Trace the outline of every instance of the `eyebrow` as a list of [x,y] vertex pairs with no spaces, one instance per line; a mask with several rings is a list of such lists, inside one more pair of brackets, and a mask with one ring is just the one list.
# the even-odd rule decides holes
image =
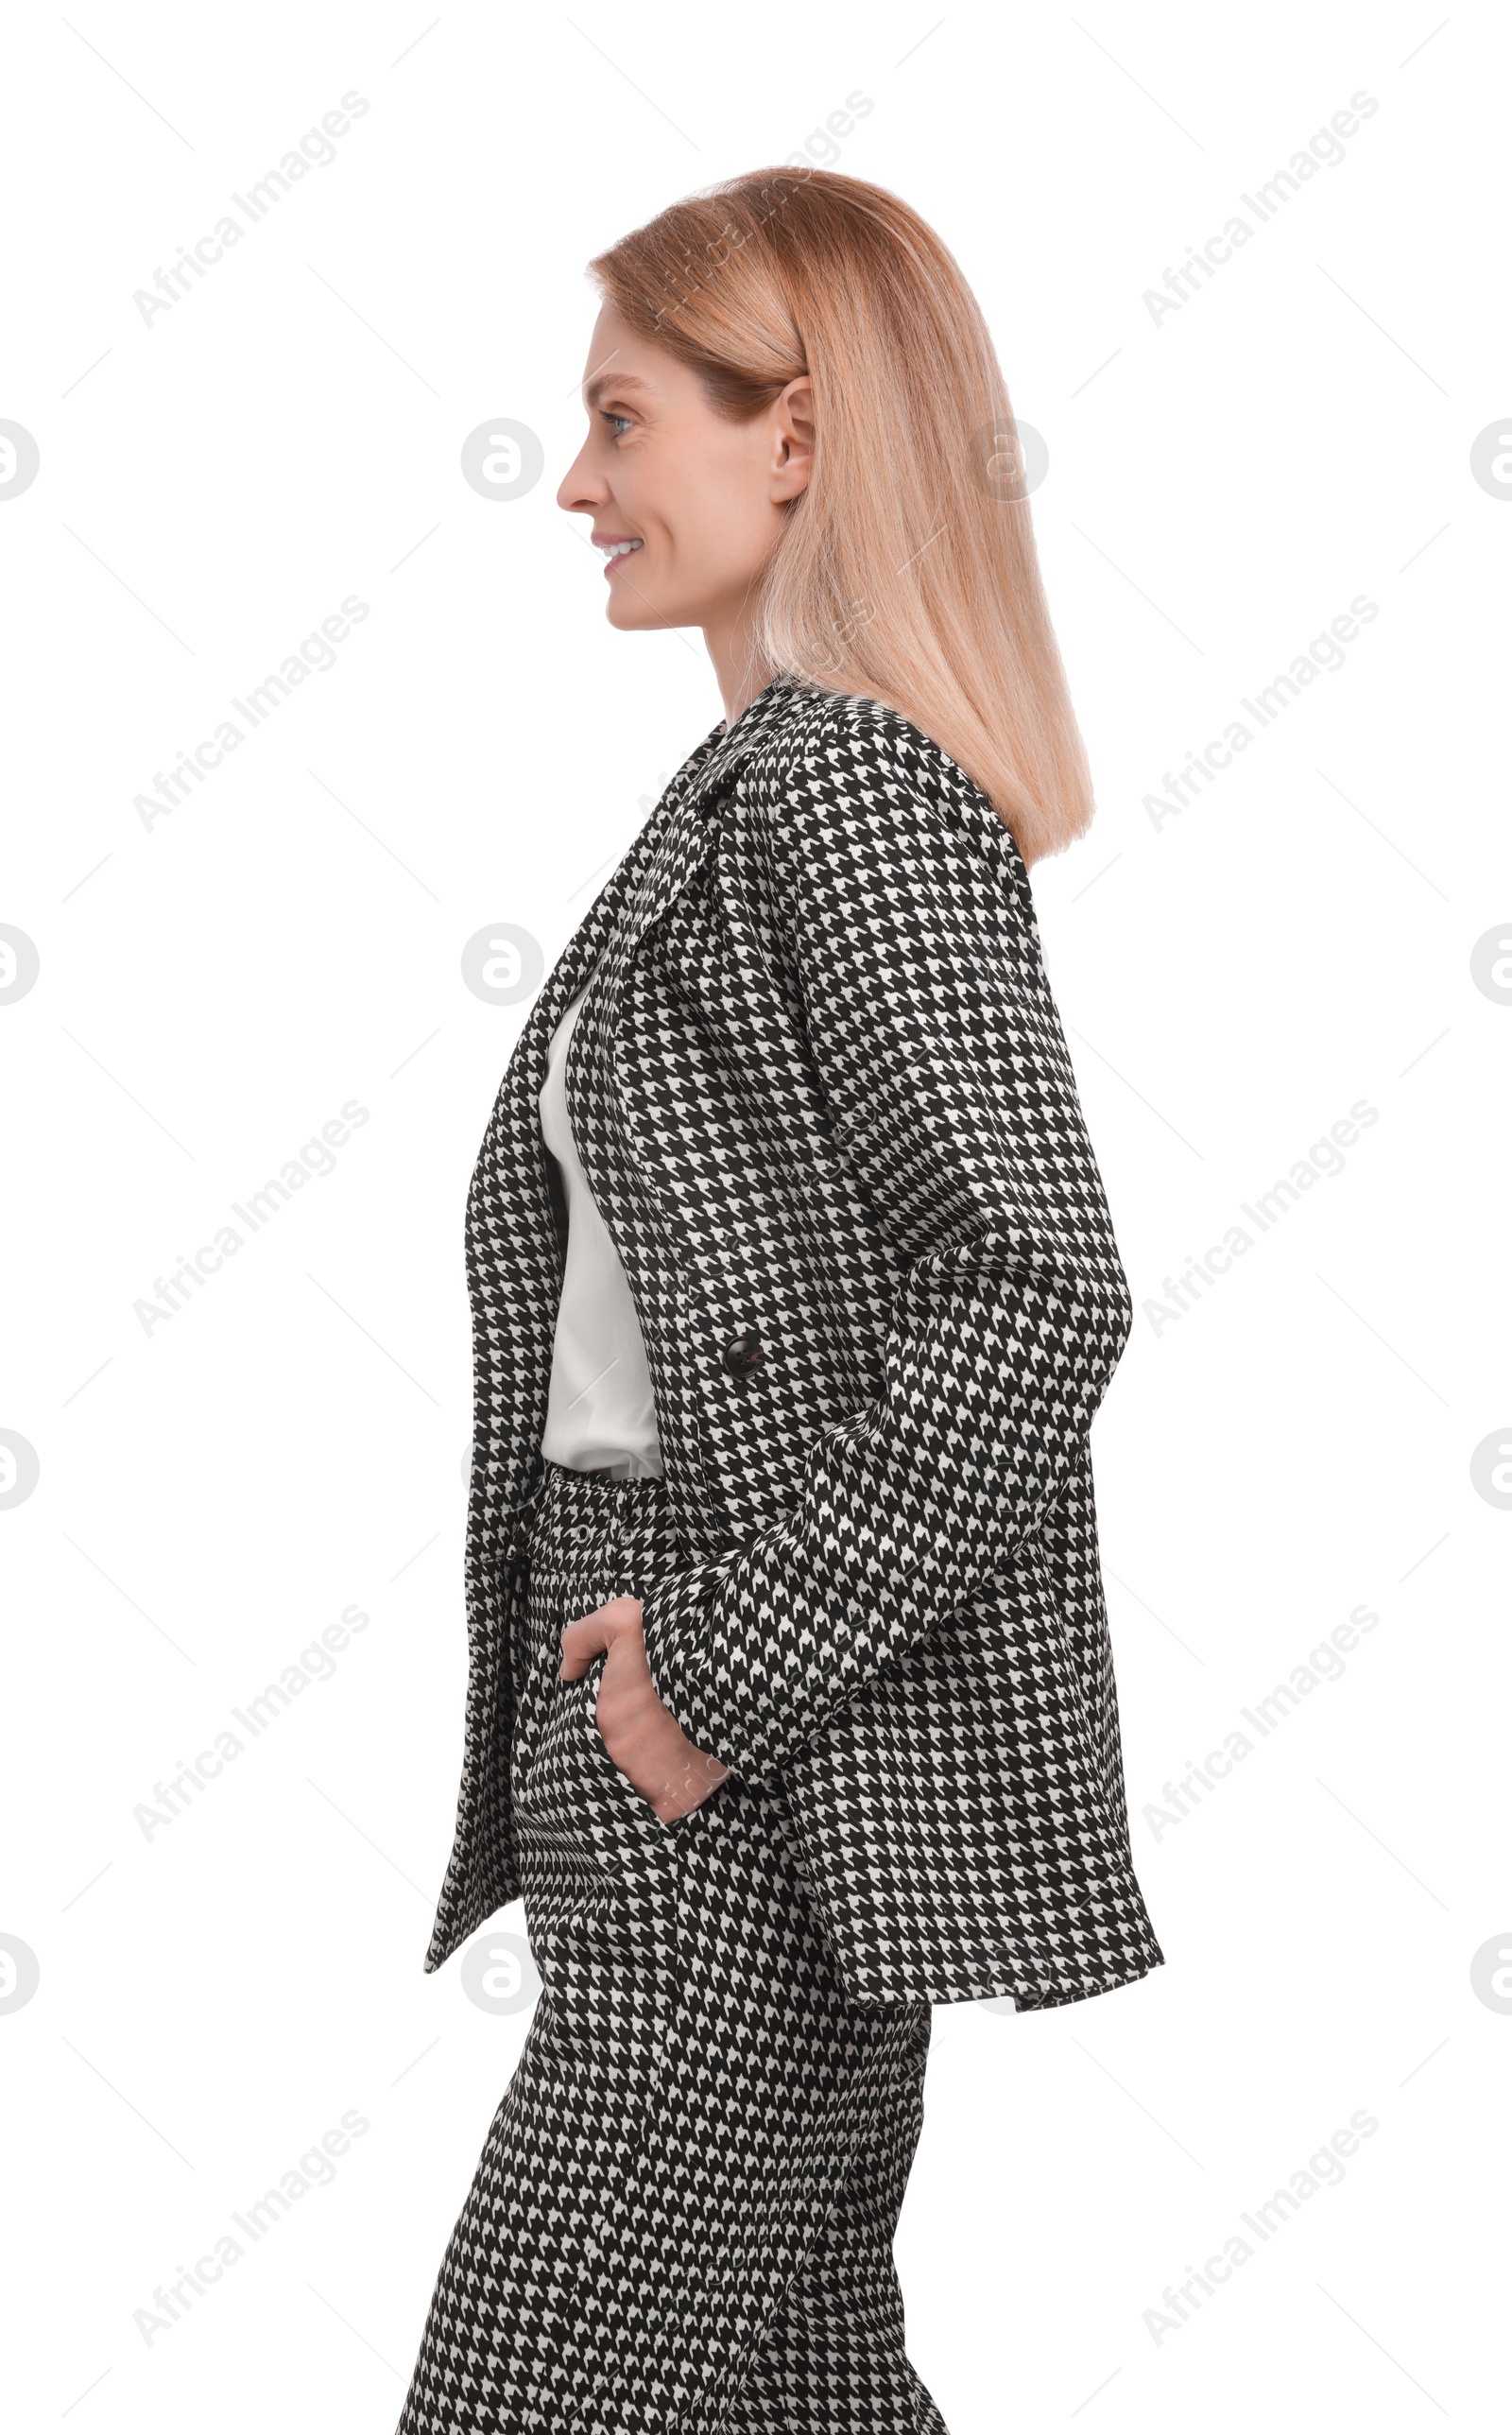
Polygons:
[[650,394],[650,384],[631,373],[619,374],[607,371],[597,374],[585,385],[583,391],[584,403],[592,408],[605,393],[614,390],[622,392],[639,391],[644,394]]

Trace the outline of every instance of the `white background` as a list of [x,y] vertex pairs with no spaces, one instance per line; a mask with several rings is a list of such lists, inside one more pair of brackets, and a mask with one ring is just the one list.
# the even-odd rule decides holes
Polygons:
[[[855,93],[873,108],[805,156],[895,188],[937,227],[982,298],[1018,412],[1049,446],[1035,527],[1101,805],[1088,838],[1034,874],[1049,961],[1140,1317],[1093,1435],[1137,1863],[1169,1964],[1134,1989],[1040,2016],[942,2008],[899,2246],[913,2356],[955,2435],[1011,2429],[1486,2426],[1504,2394],[1502,2109],[1512,2022],[1472,1986],[1472,1957],[1512,1932],[1504,1826],[1506,1511],[1472,1484],[1473,1451],[1509,1423],[1502,1135],[1510,1011],[1471,978],[1474,943],[1508,919],[1495,571],[1512,508],[1471,477],[1471,443],[1504,414],[1504,20],[1424,6],[762,11],[301,6],[230,12],[78,3],[11,15],[3,109],[8,292],[0,411],[37,440],[38,478],[1,507],[9,838],[0,917],[36,943],[37,985],[3,1008],[11,1304],[0,1423],[36,1448],[39,1484],[0,1516],[8,1580],[2,1929],[39,1957],[38,1992],[0,2017],[8,2100],[7,2421],[18,2428],[392,2429],[440,2255],[526,2026],[420,1968],[453,1828],[465,1666],[460,1564],[472,1381],[460,1227],[470,1168],[524,1008],[485,1004],[462,983],[463,943],[505,921],[558,952],[669,774],[722,715],[697,635],[618,636],[604,624],[599,562],[552,494],[579,440],[592,253],[691,188],[796,156]],[[133,801],[352,594],[370,613],[189,801],[146,827]],[[133,1306],[352,1098],[369,1114],[335,1159],[173,1317],[146,1331]],[[170,1823],[145,1836],[135,1808],[352,1604],[370,1618],[335,1665]],[[1362,594],[1379,614],[1198,800],[1157,826],[1144,801]],[[132,299],[351,92],[370,104],[317,167],[149,327]],[[1194,298],[1157,322],[1143,298],[1362,92],[1379,108]],[[348,2111],[368,2122],[337,2167],[163,2330],[134,2320]],[[1353,1148],[1177,1319],[1145,1307],[1361,1099],[1379,1113]],[[1347,1660],[1174,1825],[1162,1793],[1360,1605],[1379,1618]],[[1378,2124],[1347,2167],[1199,2304],[1161,2302],[1358,2111]],[[546,476],[508,504],[465,485],[462,440],[500,416],[541,435]]]

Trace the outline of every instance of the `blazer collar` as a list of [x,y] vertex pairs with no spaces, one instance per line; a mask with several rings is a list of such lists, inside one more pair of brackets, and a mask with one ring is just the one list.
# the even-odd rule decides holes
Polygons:
[[787,715],[795,697],[810,689],[795,679],[781,675],[775,677],[732,722],[716,727],[693,754],[680,774],[688,776],[687,801],[702,800],[739,762],[748,758]]
[[793,678],[774,678],[733,722],[714,727],[681,766],[562,953],[534,1001],[520,1036],[513,1062],[522,1095],[533,1100],[544,1079],[551,1034],[584,984],[618,925],[627,962],[644,936],[689,885],[713,845],[713,826],[700,807],[787,716],[797,696],[811,690]]
[[703,808],[788,715],[799,685],[791,679],[778,676],[730,725],[717,727],[694,752],[667,789],[665,825],[662,826],[662,805],[651,822],[662,831],[643,884],[637,887],[625,914],[623,952],[627,964],[644,936],[685,890],[711,851],[715,827]]

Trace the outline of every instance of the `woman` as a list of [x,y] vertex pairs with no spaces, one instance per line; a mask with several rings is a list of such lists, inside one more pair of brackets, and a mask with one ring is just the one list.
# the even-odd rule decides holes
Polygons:
[[468,1546],[471,1674],[459,1823],[426,1967],[521,1893],[543,1992],[442,2265],[400,2431],[850,2435],[944,2427],[907,2357],[891,2240],[919,2129],[932,2003],[1010,1995],[1021,2009],[1072,2002],[1140,1977],[1161,1960],[1131,1867],[1087,1434],[1131,1324],[1131,1304],[1045,974],[1025,866],[1086,828],[1090,785],[1040,583],[1022,486],[1002,476],[1008,400],[981,316],[951,254],[894,196],[843,175],[759,173],[669,209],[590,266],[604,300],[587,356],[589,435],[558,496],[604,550],[612,626],[702,628],[728,714],[682,767],[541,988],[509,1062],[472,1182],[467,1228],[478,1390]]

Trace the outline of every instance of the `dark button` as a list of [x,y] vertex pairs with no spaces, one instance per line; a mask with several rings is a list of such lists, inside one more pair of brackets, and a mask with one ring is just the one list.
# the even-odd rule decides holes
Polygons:
[[722,1356],[723,1365],[728,1373],[734,1377],[746,1377],[760,1366],[765,1358],[758,1335],[751,1329],[732,1338],[725,1346]]

